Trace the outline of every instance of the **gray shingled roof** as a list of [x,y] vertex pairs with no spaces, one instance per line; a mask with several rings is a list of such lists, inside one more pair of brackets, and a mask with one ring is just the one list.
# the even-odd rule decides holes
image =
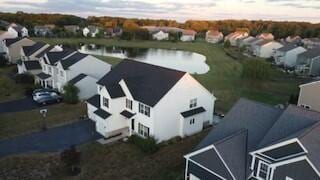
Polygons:
[[282,45],[284,46],[280,48],[279,47],[278,51],[285,52],[287,52],[292,50],[298,47],[300,47],[293,43],[286,43]]
[[11,38],[5,39],[5,43],[7,47],[17,42],[23,40],[21,39],[25,39],[22,37],[19,37],[15,38]]
[[40,58],[44,56],[44,54],[45,54],[51,51],[54,47],[55,46],[50,46],[46,48],[40,52],[36,55],[36,58]]
[[82,73],[80,74],[69,81],[70,84],[74,85],[86,77],[87,77],[87,75]]
[[[196,149],[200,149],[209,145],[214,144],[232,172],[238,179],[245,179],[243,174],[249,175],[249,165],[250,161],[246,161],[246,159],[238,159],[241,157],[249,159],[249,152],[286,140],[294,138],[298,138],[307,150],[308,151],[307,155],[313,163],[319,170],[320,166],[320,157],[318,153],[320,152],[320,113],[291,105],[286,110],[281,110],[270,106],[244,99],[240,99],[236,104],[229,112],[219,125],[210,132],[207,137],[202,140]],[[227,146],[225,143],[231,139],[234,140]],[[206,164],[206,158],[203,158],[203,162],[199,162]]]
[[93,96],[86,101],[88,103],[96,107],[96,108],[100,108],[100,95],[97,94]]
[[53,65],[64,58],[75,52],[76,51],[72,50],[66,49],[66,50],[54,52],[48,52],[47,55],[48,59],[50,64]]
[[40,65],[39,61],[35,60],[31,61],[23,61],[24,64],[27,70],[33,70],[42,69],[41,65]]
[[24,52],[24,53],[26,56],[30,56],[36,52],[40,49],[47,45],[46,43],[42,42],[36,42],[34,45],[30,46],[23,46],[22,48]]
[[117,65],[113,69],[96,83],[106,87],[109,93],[112,98],[116,97],[120,97],[125,96],[120,87],[119,83],[123,78],[130,91],[134,99],[145,104],[153,107],[186,73],[179,71],[162,67],[140,62],[133,60],[124,60]]
[[301,57],[312,58],[319,57],[320,55],[320,47],[319,47],[317,48],[316,48],[308,50],[307,51],[302,53],[297,56]]
[[68,57],[67,58],[60,61],[64,69],[68,69],[71,66],[75,64],[83,59],[89,55],[85,54],[77,52],[77,53],[74,54]]

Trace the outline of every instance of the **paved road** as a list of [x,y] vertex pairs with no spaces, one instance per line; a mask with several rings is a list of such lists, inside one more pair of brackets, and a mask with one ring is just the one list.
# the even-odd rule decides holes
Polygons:
[[8,102],[4,102],[0,103],[0,113],[11,112],[15,112],[29,110],[35,109],[39,107],[39,105],[33,101],[31,97],[27,97],[22,99],[10,101]]
[[6,156],[6,155],[23,153],[32,152],[51,152],[60,151],[70,147],[72,145],[78,145],[94,141],[98,139],[102,138],[95,130],[95,124],[90,120],[81,121],[66,125],[50,129],[46,131],[34,133],[27,135],[5,140],[0,140],[0,157]]

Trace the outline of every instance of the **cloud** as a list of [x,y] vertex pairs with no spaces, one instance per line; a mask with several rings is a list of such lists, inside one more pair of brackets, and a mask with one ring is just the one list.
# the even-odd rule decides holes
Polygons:
[[[305,13],[305,20],[318,19],[319,15],[316,14],[316,10],[319,10],[320,0],[305,0],[302,6],[301,3],[302,0],[197,0],[140,0],[0,0],[0,11],[12,12],[21,11],[39,13],[58,13],[73,14],[84,17],[91,16],[121,16],[139,18],[160,18],[175,19],[179,21],[184,21],[190,19],[229,19],[233,18],[237,19],[241,18],[254,19],[268,19],[271,17],[274,19],[283,19],[282,15],[286,15],[286,12],[280,7],[295,9],[305,9],[309,8],[313,9],[313,13]],[[295,18],[295,12],[283,17],[286,17],[291,20]],[[300,16],[298,20],[304,20]],[[261,11],[262,9],[264,13],[262,16]]]

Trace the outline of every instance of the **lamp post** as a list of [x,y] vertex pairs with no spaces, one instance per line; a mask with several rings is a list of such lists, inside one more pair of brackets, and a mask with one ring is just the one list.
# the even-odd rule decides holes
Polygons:
[[47,109],[42,109],[40,110],[40,114],[41,114],[43,118],[42,125],[42,130],[46,130],[47,128],[46,121]]

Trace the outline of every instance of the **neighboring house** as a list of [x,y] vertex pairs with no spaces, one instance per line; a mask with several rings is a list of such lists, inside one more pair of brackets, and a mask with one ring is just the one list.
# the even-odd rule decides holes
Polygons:
[[244,99],[240,99],[234,106],[220,123],[215,127],[211,131],[197,146],[192,152],[184,156],[186,160],[185,175],[185,180],[248,180],[302,180],[300,179],[316,180],[320,180],[320,163],[319,159],[320,145],[320,113],[308,110],[291,105],[284,110],[260,103]]
[[203,127],[213,123],[213,116],[214,104],[216,98],[188,73],[162,67],[131,60],[124,60],[117,65],[108,73],[97,82],[98,94],[88,100],[88,117],[96,122],[96,131],[107,138],[118,136],[125,136],[138,135],[142,137],[154,137],[159,142],[167,140],[177,136],[184,137],[202,131]]
[[195,39],[196,33],[197,35],[196,31],[192,30],[183,30],[182,34],[180,38],[180,40],[184,42],[189,41],[194,41]]
[[286,67],[295,67],[297,62],[297,59],[298,55],[308,50],[302,47],[292,43],[286,43],[288,44],[284,44],[283,47],[276,50],[274,55],[275,63],[278,65],[283,65]]
[[224,37],[224,36],[220,31],[214,30],[210,30],[206,32],[206,41],[210,43],[218,43],[222,41]]
[[241,31],[237,31],[232,33],[231,33],[225,37],[224,41],[230,41],[231,46],[236,46],[238,45],[238,41],[243,38],[246,37],[247,37],[250,35],[246,32]]
[[170,32],[175,33],[182,33],[184,30],[180,28],[175,27],[161,26],[141,26],[142,29],[147,29],[151,34],[161,31],[168,33]]
[[14,23],[10,25],[7,30],[10,34],[12,34],[14,38],[19,37],[27,37],[29,36],[28,31],[28,29],[27,28],[17,24],[15,24]]
[[299,36],[288,36],[285,40],[286,42],[293,43],[300,43],[302,40],[303,39]]
[[246,50],[247,48],[247,51],[253,55],[255,51],[255,50],[257,47],[259,43],[263,42],[267,41],[266,40],[258,38],[254,38],[252,39],[248,41],[247,40],[247,45],[248,43]]
[[274,40],[274,37],[272,33],[263,33],[256,36],[256,38],[267,40],[271,40],[269,41]]
[[273,56],[276,50],[284,46],[280,43],[276,41],[264,40],[264,41],[257,43],[254,50],[253,54],[258,57],[265,58],[269,58]]
[[20,60],[17,62],[18,74],[22,74],[29,73],[33,75],[36,75],[42,72],[42,69],[40,64],[38,60],[34,60],[24,61]]
[[77,25],[65,25],[64,28],[66,31],[71,32],[75,34],[79,32],[80,31],[80,27]]
[[160,41],[163,40],[168,40],[169,38],[169,33],[166,33],[162,31],[160,31],[152,35],[153,39]]
[[55,27],[55,25],[45,25],[41,26],[35,26],[34,29],[34,35],[37,36],[47,36],[52,35],[52,31]]
[[35,56],[37,55],[49,47],[50,47],[50,45],[43,42],[36,42],[36,43],[30,46],[22,46],[20,54],[21,54],[21,59],[22,61],[33,60],[37,60],[40,59]]
[[124,30],[120,27],[116,27],[112,28],[107,28],[105,32],[105,35],[108,37],[117,37],[122,35],[123,31]]
[[303,43],[306,48],[311,49],[316,47],[320,47],[320,38],[306,38],[302,40]]
[[12,64],[16,64],[17,62],[21,57],[21,50],[23,46],[30,46],[35,44],[35,42],[29,39],[24,37],[25,38],[17,37],[19,38],[7,39],[3,40],[4,46],[4,51],[8,60],[8,62]]
[[312,49],[306,51],[306,52],[299,54],[297,60],[296,72],[303,75],[316,76],[320,76],[320,47]]
[[303,108],[314,110],[320,112],[320,98],[319,94],[320,90],[320,81],[317,81],[313,82],[305,84],[299,86],[300,88],[300,92],[298,102],[298,106],[305,107]]
[[[40,61],[42,68],[42,73],[38,74],[35,81],[45,87],[56,89],[61,92],[63,92],[63,88],[66,84],[72,80],[73,83],[77,85],[80,90],[79,99],[85,99],[97,93],[96,91],[92,92],[92,90],[90,95],[87,90],[91,89],[78,82],[84,80],[84,82],[82,83],[90,85],[89,81],[93,82],[92,79],[95,79],[94,82],[101,78],[105,73],[110,71],[111,65],[100,60],[90,55],[80,53],[76,51],[70,50],[65,50],[61,51],[51,52],[46,53]],[[85,75],[87,77],[78,79],[81,74]]]
[[83,35],[86,37],[96,37],[96,35],[100,32],[99,27],[95,26],[87,26],[89,27],[85,27],[83,30]]
[[239,42],[238,45],[240,47],[247,47],[251,44],[248,43],[250,42],[254,39],[256,39],[252,36],[248,36],[246,37],[240,38],[238,42]]

